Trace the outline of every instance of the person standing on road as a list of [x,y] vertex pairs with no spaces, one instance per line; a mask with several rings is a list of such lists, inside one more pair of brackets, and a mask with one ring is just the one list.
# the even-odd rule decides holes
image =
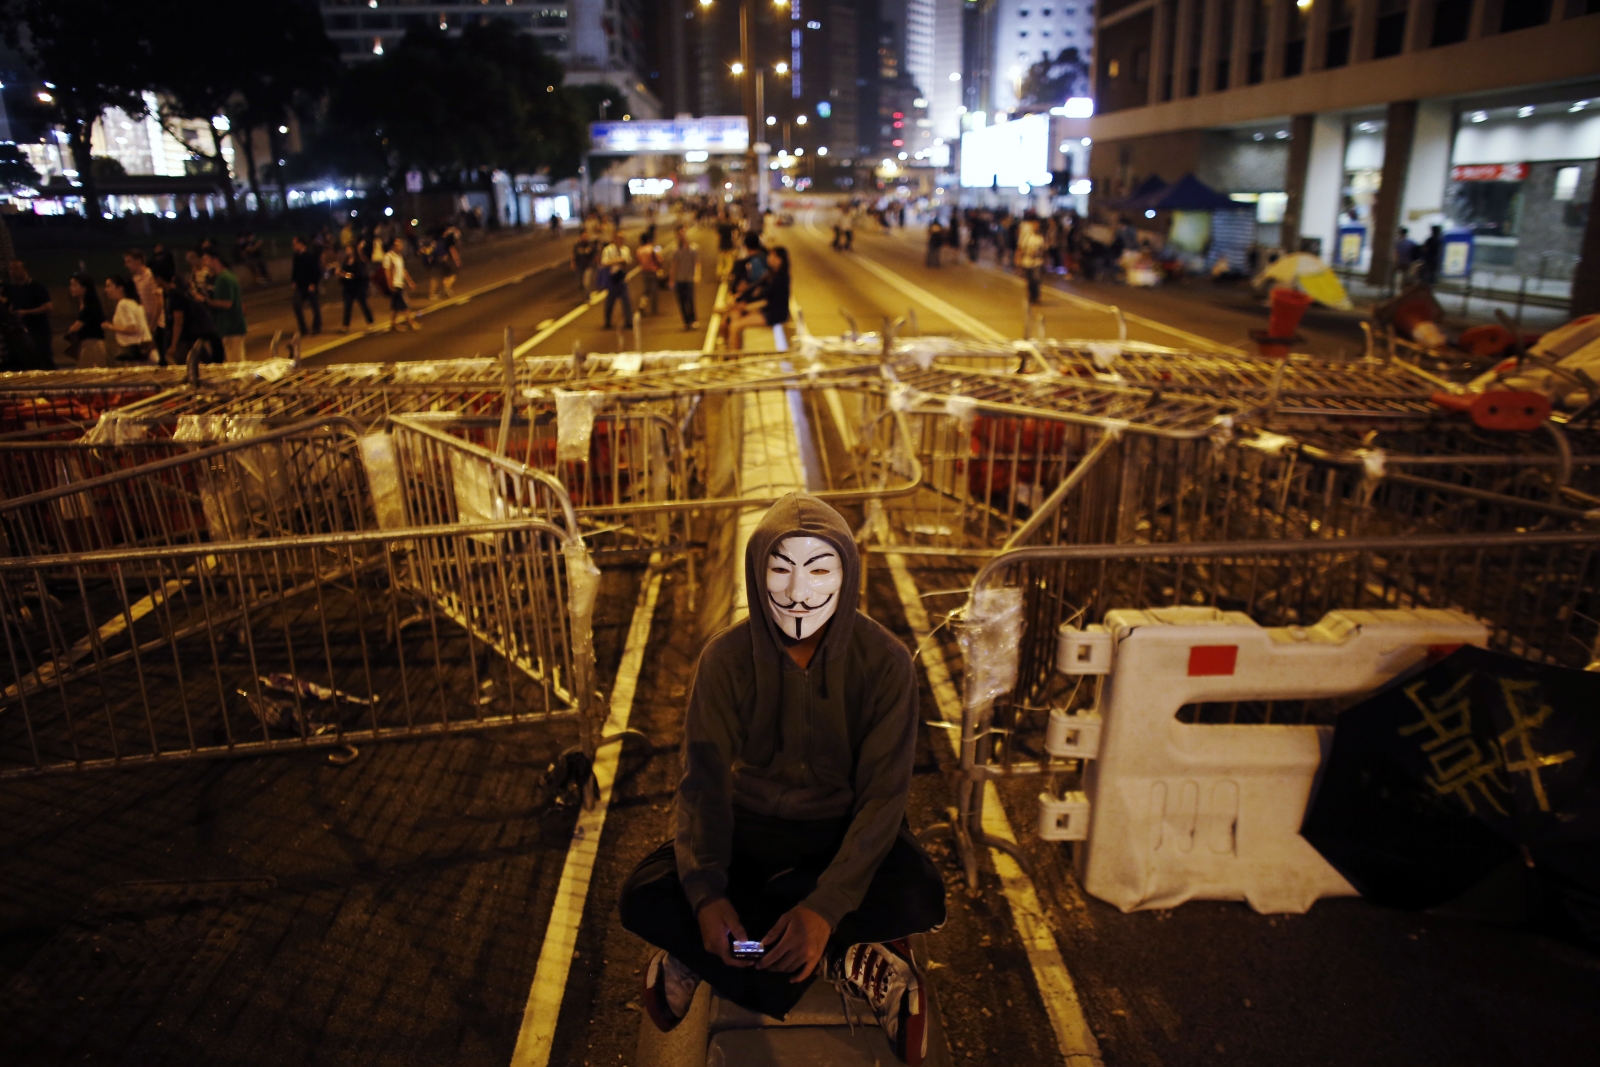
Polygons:
[[[919,727],[916,676],[910,654],[893,634],[858,610],[863,570],[850,525],[822,500],[799,491],[777,501],[749,539],[743,563],[752,610],[747,618],[715,635],[701,651],[688,700],[672,837],[646,856],[625,881],[618,904],[622,926],[657,948],[644,971],[641,1008],[665,1032],[680,1023],[701,980],[746,1009],[781,1018],[797,1004],[814,975],[844,985],[871,1005],[897,1057],[916,1067],[927,1052],[927,984],[904,939],[942,924],[946,913],[943,877],[904,823]],[[760,939],[765,950],[758,961],[734,955],[732,942]]]
[[1030,219],[1022,222],[1019,228],[1014,261],[1016,269],[1023,274],[1026,280],[1029,308],[1038,307],[1041,302],[1041,282],[1046,250],[1044,238],[1039,232],[1039,221]]
[[144,310],[147,322],[153,335],[155,350],[159,353],[165,351],[165,314],[163,292],[156,277],[146,263],[146,258],[142,250],[132,249],[124,254],[123,261],[129,276],[136,286],[139,301]]
[[131,279],[124,275],[113,275],[106,279],[104,288],[107,301],[115,309],[109,325],[113,350],[112,360],[128,362],[147,362],[151,359],[146,350],[153,340],[143,308],[138,299],[138,291]]
[[1438,225],[1433,225],[1419,252],[1417,259],[1419,266],[1419,279],[1423,284],[1431,286],[1437,283],[1442,261],[1442,228]]
[[382,267],[390,297],[391,317],[391,331],[398,332],[403,323],[415,332],[423,328],[409,307],[405,294],[406,290],[413,287],[413,280],[407,270],[404,254],[405,238],[395,237],[383,258]]
[[246,358],[246,338],[247,328],[242,299],[242,289],[237,278],[224,262],[214,247],[206,247],[201,262],[210,276],[210,296],[206,303],[212,311],[212,319],[221,341],[226,362],[243,362]]
[[719,215],[716,227],[718,238],[717,276],[720,281],[726,279],[732,269],[735,259],[737,227],[731,217],[724,211]]
[[[305,237],[296,235],[292,240],[291,246],[293,251],[291,274],[292,279],[291,304],[300,336],[320,335],[322,324],[319,289],[322,278],[321,255]],[[304,309],[308,302],[312,313],[311,329],[307,329]]]
[[75,347],[77,366],[81,368],[107,367],[104,327],[105,316],[98,293],[91,278],[85,273],[74,273],[69,280],[69,293],[77,303],[78,311],[67,331],[69,354]]
[[701,281],[702,273],[699,252],[688,236],[686,229],[681,226],[676,230],[677,245],[671,259],[671,272],[674,289],[685,331],[699,327],[695,297],[696,285]]
[[653,316],[659,313],[659,291],[664,278],[665,270],[662,258],[662,250],[654,241],[654,226],[641,233],[635,256],[640,269],[643,289],[640,303],[641,311],[648,307],[647,314]]
[[622,305],[623,318],[620,325],[625,329],[632,325],[633,313],[631,297],[628,287],[628,274],[633,262],[633,255],[624,242],[624,236],[619,225],[611,240],[602,250],[600,264],[605,280],[606,297],[603,310],[604,328],[608,329],[612,327],[613,308],[619,301]]
[[32,361],[26,369],[53,369],[53,338],[49,318],[53,305],[48,289],[33,278],[22,260],[14,258],[10,264],[10,282],[5,291],[6,303],[27,333],[31,343]]
[[152,268],[163,288],[168,319],[170,340],[166,355],[166,362],[176,366],[186,366],[190,351],[197,345],[202,346],[197,360],[202,363],[221,363],[221,343],[216,334],[210,310],[204,301],[176,282],[175,274],[168,265]]
[[594,274],[598,248],[590,233],[587,222],[580,231],[579,235],[572,248],[572,269],[581,291],[587,295],[595,290],[595,279]]
[[341,332],[348,333],[352,315],[352,306],[359,305],[369,328],[375,321],[368,302],[370,279],[368,264],[357,247],[352,246],[345,249],[338,270],[343,300],[343,318]]
[[941,267],[941,253],[945,240],[945,230],[936,214],[930,221],[927,231],[927,248],[925,260],[925,265],[929,267]]

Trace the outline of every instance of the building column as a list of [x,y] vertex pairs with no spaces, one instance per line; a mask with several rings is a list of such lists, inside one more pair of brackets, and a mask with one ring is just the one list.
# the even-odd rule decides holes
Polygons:
[[1474,40],[1497,33],[1501,23],[1504,5],[1504,0],[1474,0],[1468,27],[1467,40]]
[[1191,36],[1195,31],[1194,24],[1197,0],[1177,0],[1176,17],[1177,32],[1174,36],[1174,46],[1175,54],[1172,58],[1172,100],[1186,99],[1191,65]]
[[1264,60],[1263,82],[1273,81],[1282,77],[1289,19],[1289,5],[1293,4],[1295,0],[1275,0],[1270,9]]
[[1585,232],[1580,251],[1580,259],[1575,269],[1572,283],[1570,313],[1574,317],[1591,314],[1600,313],[1600,178],[1593,183]]
[[1310,160],[1313,124],[1315,118],[1314,114],[1297,114],[1291,120],[1291,134],[1285,180],[1286,204],[1280,228],[1280,244],[1286,252],[1298,251],[1304,208],[1307,176]]
[[1306,34],[1303,67],[1307,73],[1324,70],[1326,58],[1326,42],[1331,9],[1331,4],[1324,0],[1313,4],[1311,11]]
[[1408,180],[1412,150],[1417,125],[1418,103],[1414,101],[1396,101],[1389,104],[1387,108],[1383,167],[1380,187],[1373,212],[1372,251],[1367,282],[1375,286],[1387,285],[1392,268],[1393,248],[1398,229],[1401,205]]
[[1354,0],[1354,5],[1350,51],[1348,63],[1350,65],[1371,60],[1374,52],[1376,27],[1378,12],[1377,0]]
[[1342,204],[1345,175],[1346,131],[1347,120],[1342,113],[1324,113],[1316,116],[1312,124],[1310,150],[1300,220],[1300,237],[1319,239],[1322,257],[1332,262],[1337,240],[1339,214]]
[[1200,30],[1202,37],[1200,56],[1199,96],[1218,90],[1215,81],[1217,64],[1220,58],[1230,54],[1232,41],[1221,41],[1221,15],[1225,4],[1231,4],[1235,0],[1208,0],[1203,12]]
[[1450,169],[1455,129],[1454,107],[1447,101],[1424,101],[1418,105],[1409,171],[1396,226],[1410,229],[1412,238],[1420,243],[1425,238],[1427,226],[1443,222],[1445,197]]
[[1232,0],[1235,4],[1232,40],[1230,44],[1230,78],[1228,88],[1240,88],[1247,84],[1253,11],[1260,0]]
[[1170,67],[1171,59],[1167,52],[1167,26],[1173,15],[1173,3],[1169,0],[1157,0],[1152,21],[1152,35],[1148,76],[1147,95],[1148,103],[1152,105],[1162,102],[1161,89],[1164,78],[1162,73]]
[[1411,53],[1423,50],[1430,46],[1433,28],[1434,9],[1436,0],[1409,0],[1408,4],[1404,34],[1403,53]]

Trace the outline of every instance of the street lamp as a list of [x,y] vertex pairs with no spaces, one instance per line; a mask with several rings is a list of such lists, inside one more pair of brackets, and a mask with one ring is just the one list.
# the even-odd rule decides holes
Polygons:
[[773,68],[775,73],[779,75],[786,75],[789,71],[789,66],[787,62],[779,61]]
[[735,75],[742,75],[745,71],[745,65],[741,62],[736,61],[730,65],[730,72]]

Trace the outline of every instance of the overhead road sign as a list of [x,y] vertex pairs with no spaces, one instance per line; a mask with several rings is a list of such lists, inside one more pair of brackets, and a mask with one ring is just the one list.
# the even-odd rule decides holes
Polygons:
[[745,116],[708,116],[699,118],[668,120],[643,120],[596,122],[590,124],[591,155],[680,154],[687,152],[742,154],[749,150],[750,136]]

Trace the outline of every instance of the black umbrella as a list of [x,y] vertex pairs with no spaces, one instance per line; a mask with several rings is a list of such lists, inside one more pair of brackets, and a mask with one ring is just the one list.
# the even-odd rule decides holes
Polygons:
[[1600,867],[1600,674],[1543,664],[1467,646],[1341,714],[1315,796],[1301,832],[1366,898],[1397,907],[1426,908],[1457,898],[1510,861],[1537,871],[1591,941],[1600,938]]

